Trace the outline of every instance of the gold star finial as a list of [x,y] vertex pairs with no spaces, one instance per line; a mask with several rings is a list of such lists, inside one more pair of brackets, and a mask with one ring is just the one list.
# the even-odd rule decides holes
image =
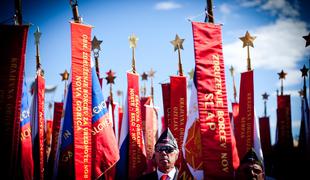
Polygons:
[[68,80],[69,76],[69,74],[67,70],[66,70],[62,73],[59,74],[62,76],[62,81],[64,81]]
[[286,73],[282,70],[279,74],[278,72],[279,78],[280,79],[285,79],[285,78],[287,74],[288,73]]
[[306,41],[306,43],[305,47],[309,46],[310,44],[310,31],[308,35],[309,36],[303,36],[303,37]]
[[139,40],[138,37],[133,34],[129,37],[130,48],[136,48],[137,42]]
[[243,42],[243,48],[247,46],[250,46],[254,48],[253,42],[256,38],[256,36],[251,36],[249,32],[247,31],[244,37],[242,37],[238,38]]
[[307,77],[309,69],[305,67],[307,66],[304,65],[302,69],[299,70],[302,72],[302,77]]
[[175,51],[179,49],[182,49],[183,51],[183,45],[182,45],[185,39],[180,39],[180,38],[177,33],[176,36],[174,40],[173,41],[169,41],[173,44],[174,48],[174,52]]
[[151,78],[153,78],[156,72],[157,71],[155,71],[151,68],[149,72],[148,71],[148,76]]
[[117,77],[113,75],[115,75],[115,71],[114,73],[111,69],[107,72],[106,71],[107,77],[104,78],[107,80],[107,84],[114,84],[114,79]]
[[97,52],[101,50],[100,45],[102,42],[102,40],[98,40],[95,35],[92,41],[92,51]]
[[148,76],[149,75],[145,72],[143,72],[142,76],[141,74],[142,80],[147,80]]
[[37,25],[37,29],[35,33],[34,32],[35,40],[35,44],[38,45],[40,41],[41,34],[43,34],[39,31],[39,27]]
[[266,93],[262,94],[263,100],[268,100],[269,95],[265,92]]

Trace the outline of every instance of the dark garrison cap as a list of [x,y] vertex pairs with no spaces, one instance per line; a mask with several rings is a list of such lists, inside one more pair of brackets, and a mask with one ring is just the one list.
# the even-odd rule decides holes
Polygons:
[[252,147],[246,154],[242,160],[241,159],[241,164],[245,163],[250,162],[258,164],[262,167],[263,167],[262,163],[257,156],[257,155],[254,149]]
[[168,144],[172,146],[177,149],[178,149],[178,146],[176,140],[171,132],[169,128],[167,128],[161,135],[157,141],[155,145],[156,148],[157,144],[161,143]]

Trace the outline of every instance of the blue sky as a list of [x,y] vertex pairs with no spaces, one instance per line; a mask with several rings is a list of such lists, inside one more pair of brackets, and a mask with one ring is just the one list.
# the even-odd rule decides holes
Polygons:
[[[263,116],[263,104],[262,95],[265,91],[270,95],[267,105],[271,123],[272,142],[274,140],[276,121],[276,90],[281,88],[277,73],[283,69],[288,74],[284,82],[284,94],[291,94],[292,122],[294,139],[298,137],[300,118],[300,98],[297,92],[303,87],[300,70],[304,64],[308,65],[310,54],[310,47],[305,48],[305,42],[302,36],[308,35],[310,14],[305,7],[310,7],[308,0],[213,0],[215,21],[222,25],[224,61],[226,66],[226,78],[229,104],[233,99],[232,92],[232,79],[228,70],[232,64],[236,70],[235,76],[238,93],[239,87],[240,72],[246,71],[246,48],[242,48],[242,43],[239,39],[248,30],[252,36],[258,36],[251,51],[252,67],[254,71],[255,103],[256,115]],[[114,91],[119,90],[126,91],[126,72],[131,66],[131,50],[129,46],[128,38],[133,32],[139,39],[136,50],[136,67],[139,74],[152,68],[156,71],[154,82],[155,87],[155,104],[160,107],[159,115],[162,116],[162,108],[161,89],[159,83],[168,82],[169,76],[177,73],[177,61],[178,56],[169,42],[174,39],[176,34],[185,39],[183,45],[184,49],[181,53],[184,72],[189,72],[194,66],[194,57],[191,25],[189,19],[196,21],[204,21],[205,0],[173,0],[169,1],[153,0],[144,1],[142,0],[120,1],[107,0],[103,1],[89,0],[85,1],[79,0],[79,11],[85,24],[94,26],[92,34],[102,41],[99,60],[101,77],[105,77],[109,68],[116,72]],[[69,22],[72,16],[69,1],[53,1],[23,0],[23,22],[33,24],[29,30],[26,54],[26,78],[29,86],[35,75],[35,49],[33,33],[38,25],[42,33],[40,45],[41,62],[45,72],[46,86],[57,86],[56,92],[45,95],[47,101],[62,101],[64,85],[59,74],[66,70],[70,70],[71,55],[70,42],[70,29]],[[0,21],[2,22],[12,17],[14,10],[14,4],[9,0],[3,0],[0,6]],[[103,90],[105,98],[108,94],[108,86],[104,85]],[[49,119],[51,114],[47,111],[46,115]],[[147,85],[149,95],[150,91],[148,80]],[[140,85],[144,84],[140,80]]]

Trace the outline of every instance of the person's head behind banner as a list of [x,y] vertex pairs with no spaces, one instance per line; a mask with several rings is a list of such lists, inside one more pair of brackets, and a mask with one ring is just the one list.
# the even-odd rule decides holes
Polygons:
[[260,180],[264,180],[265,178],[264,174],[263,165],[261,161],[259,160],[255,151],[252,147],[246,154],[242,160],[241,159],[240,165],[237,170],[236,175],[236,179],[241,180],[253,179]]
[[167,173],[171,171],[175,166],[174,167],[176,160],[177,162],[179,152],[178,147],[176,140],[171,132],[169,128],[167,128],[161,135],[157,141],[155,145],[155,160],[159,170],[160,171],[163,173]]

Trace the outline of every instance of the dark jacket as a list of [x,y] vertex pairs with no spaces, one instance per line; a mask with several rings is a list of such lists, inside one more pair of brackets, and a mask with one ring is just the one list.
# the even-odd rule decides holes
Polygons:
[[[153,172],[143,175],[138,178],[138,180],[158,180],[158,178],[157,171],[153,171]],[[178,176],[178,168],[176,168],[176,172],[175,175],[172,180],[177,180]]]

